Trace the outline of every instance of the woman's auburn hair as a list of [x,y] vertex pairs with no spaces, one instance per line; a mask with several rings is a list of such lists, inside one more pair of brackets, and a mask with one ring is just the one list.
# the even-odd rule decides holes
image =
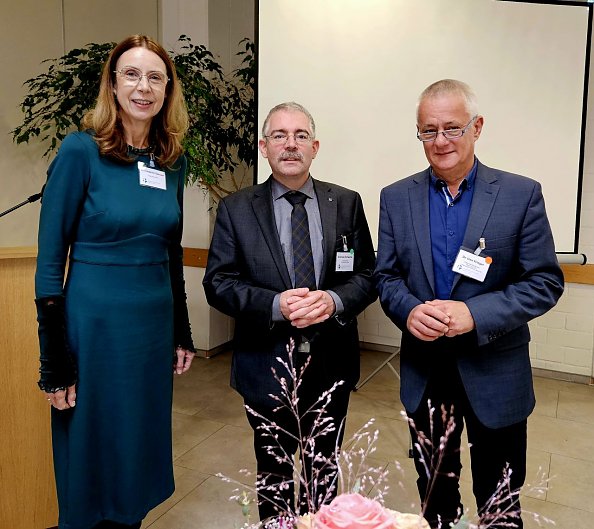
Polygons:
[[98,96],[94,108],[87,112],[82,121],[83,128],[92,130],[101,155],[107,156],[123,162],[133,162],[128,153],[128,148],[119,112],[119,105],[115,97],[116,76],[115,72],[118,59],[125,52],[132,48],[143,47],[157,54],[165,64],[169,80],[165,88],[165,97],[163,106],[157,115],[153,117],[149,138],[150,145],[154,146],[154,155],[160,166],[171,167],[183,152],[182,141],[188,129],[189,119],[180,83],[173,62],[163,47],[151,38],[143,35],[132,35],[120,42],[111,52],[103,68]]

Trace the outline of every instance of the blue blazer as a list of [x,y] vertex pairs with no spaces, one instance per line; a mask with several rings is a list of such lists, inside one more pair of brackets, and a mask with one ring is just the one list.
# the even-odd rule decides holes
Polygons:
[[563,291],[563,276],[557,260],[540,184],[528,178],[487,167],[479,162],[471,209],[462,246],[475,249],[481,237],[486,240],[486,248],[481,255],[492,257],[493,261],[483,283],[457,274],[450,295],[450,299],[465,302],[473,316],[476,326],[475,331],[453,338],[441,338],[433,342],[420,341],[407,331],[406,322],[409,313],[416,305],[436,298],[429,221],[429,201],[430,169],[423,171],[384,188],[381,193],[378,250],[375,277],[382,306],[386,314],[403,332],[401,351],[401,399],[407,411],[414,412],[419,406],[427,384],[432,357],[444,349],[453,350],[464,387],[474,412],[482,423],[491,428],[503,427],[524,420],[535,406],[528,346],[530,338],[527,322],[553,308]]
[[[271,371],[272,366],[284,375],[276,358],[288,359],[286,349],[290,338],[301,333],[287,322],[272,322],[272,302],[276,294],[292,288],[276,226],[269,178],[265,183],[241,190],[220,201],[203,284],[208,302],[222,312],[235,318],[234,349],[231,372],[231,384],[250,404],[277,406],[267,395],[279,393],[279,386]],[[309,328],[317,333],[312,345],[308,377],[315,398],[335,382],[343,380],[348,388],[353,388],[359,377],[359,346],[356,316],[377,298],[372,276],[375,263],[372,241],[359,194],[337,185],[314,180],[323,230],[323,263],[318,288],[322,290],[331,289],[341,298],[345,312]],[[354,249],[354,268],[352,272],[336,271],[336,253],[343,250],[342,235],[346,237],[349,249]]]

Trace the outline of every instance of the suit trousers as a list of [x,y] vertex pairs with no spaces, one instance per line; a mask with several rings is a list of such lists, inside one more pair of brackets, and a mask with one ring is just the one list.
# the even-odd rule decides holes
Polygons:
[[[483,425],[474,413],[469,402],[454,359],[449,354],[449,360],[440,362],[434,366],[422,401],[418,409],[407,416],[415,422],[411,432],[413,444],[418,443],[418,432],[423,432],[432,442],[432,447],[440,447],[442,437],[448,428],[446,414],[453,417],[455,425],[450,427],[442,454],[422,443],[418,445],[428,447],[421,456],[416,444],[413,452],[418,477],[417,484],[425,516],[432,528],[448,527],[450,522],[457,520],[464,513],[459,490],[459,479],[462,468],[460,457],[461,434],[466,424],[470,452],[473,489],[479,515],[484,521],[493,520],[493,513],[499,509],[509,514],[488,527],[523,527],[520,513],[519,490],[524,483],[526,472],[527,420],[502,428],[490,429]],[[500,501],[491,504],[507,464],[511,470],[509,482],[497,496]],[[431,468],[432,480],[427,478],[427,468]]]
[[[257,486],[259,515],[261,520],[287,513],[307,513],[312,505],[316,510],[321,505],[330,502],[336,495],[336,483],[337,473],[335,467],[336,457],[342,443],[351,387],[339,386],[332,394],[330,402],[323,417],[332,417],[335,428],[324,435],[311,434],[321,427],[318,414],[311,412],[303,413],[309,409],[318,409],[320,404],[315,404],[318,397],[332,385],[316,384],[315,377],[310,377],[305,373],[298,391],[300,420],[286,407],[274,408],[254,405],[247,401],[244,403],[266,419],[255,416],[246,410],[248,420],[254,431],[254,449],[257,462]],[[294,456],[298,452],[301,469],[300,483],[294,484]],[[277,426],[271,432],[277,439],[268,435],[266,427],[271,421]],[[313,461],[312,451],[330,462]],[[305,439],[315,439],[315,443],[312,448],[302,441]],[[283,456],[283,461],[277,460],[277,455]],[[295,505],[297,492],[299,505]]]

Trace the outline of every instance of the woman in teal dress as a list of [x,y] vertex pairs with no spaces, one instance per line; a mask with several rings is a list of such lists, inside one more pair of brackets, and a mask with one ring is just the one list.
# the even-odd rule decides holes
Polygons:
[[[131,36],[115,46],[103,69],[100,91],[95,108],[84,117],[85,131],[67,135],[50,167],[41,209],[36,280],[36,295],[41,353],[40,386],[52,407],[52,435],[59,508],[59,529],[75,529],[139,527],[147,512],[170,496],[174,490],[171,434],[172,372],[181,374],[190,367],[195,351],[191,336],[184,285],[181,241],[186,161],[180,145],[189,121],[173,64],[162,46],[146,36]],[[64,283],[67,257],[69,270]]]

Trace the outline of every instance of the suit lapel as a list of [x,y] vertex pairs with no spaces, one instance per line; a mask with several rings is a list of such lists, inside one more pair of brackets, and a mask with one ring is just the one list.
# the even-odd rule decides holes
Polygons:
[[430,175],[429,170],[426,170],[415,179],[415,184],[409,188],[409,196],[411,216],[413,221],[414,232],[423,268],[433,293],[435,293],[435,287],[431,241],[430,227],[429,198],[428,199]]
[[[499,186],[494,171],[483,165],[479,161],[478,166],[472,203],[467,225],[463,242],[463,247],[473,250],[478,246],[479,240],[482,236],[491,213],[499,191]],[[452,292],[462,276],[456,273],[452,287]]]
[[323,263],[318,288],[321,289],[324,284],[329,265],[333,262],[332,255],[335,249],[337,217],[337,198],[332,188],[326,184],[313,179],[319,208],[323,234]]
[[292,285],[282,250],[276,226],[274,211],[272,203],[271,183],[269,178],[259,189],[254,192],[252,203],[253,211],[264,238],[270,250],[271,255],[274,261],[286,289],[291,289]]

